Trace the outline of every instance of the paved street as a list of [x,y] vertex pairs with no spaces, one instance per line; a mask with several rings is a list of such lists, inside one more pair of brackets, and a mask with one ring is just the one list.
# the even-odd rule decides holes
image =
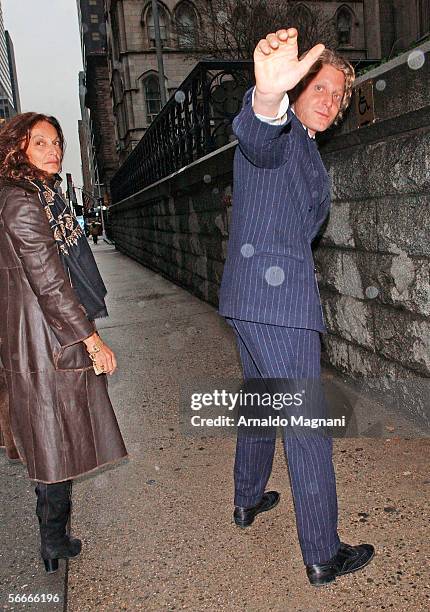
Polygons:
[[[427,610],[429,606],[429,511],[428,438],[402,439],[401,432],[415,433],[405,425],[386,439],[336,439],[334,456],[338,480],[341,537],[352,544],[367,540],[375,545],[378,554],[370,566],[358,574],[340,579],[330,587],[318,589],[308,586],[297,540],[287,470],[279,441],[270,488],[280,490],[282,499],[274,511],[258,517],[251,528],[241,531],[232,524],[232,469],[235,445],[233,437],[184,435],[178,406],[181,389],[200,379],[233,379],[241,374],[232,332],[212,307],[116,251],[113,247],[102,243],[92,247],[108,288],[110,317],[99,324],[102,337],[117,351],[119,371],[110,380],[111,396],[130,455],[129,462],[75,484],[72,531],[83,540],[83,555],[69,563],[67,577],[63,568],[57,575],[46,577],[37,556],[36,520],[33,514],[34,494],[21,466],[9,463],[0,453],[1,507],[0,608],[29,611],[36,605],[7,604],[7,593],[60,593],[61,602],[37,609],[55,610],[63,608],[65,589],[69,612],[134,610],[139,611],[235,611],[318,612],[376,610]],[[384,415],[379,422],[389,423],[389,416]]]

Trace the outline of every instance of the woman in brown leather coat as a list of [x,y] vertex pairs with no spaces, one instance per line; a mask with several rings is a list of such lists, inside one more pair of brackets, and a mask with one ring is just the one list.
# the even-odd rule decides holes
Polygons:
[[20,458],[26,465],[30,479],[36,481],[37,507],[41,538],[41,552],[47,572],[58,569],[58,559],[76,556],[80,551],[82,542],[67,535],[66,528],[70,512],[71,479],[127,456],[126,451],[107,392],[107,375],[116,370],[116,356],[97,334],[94,319],[107,315],[104,299],[106,291],[87,240],[68,206],[55,189],[55,180],[62,164],[64,145],[62,130],[55,118],[34,113],[23,113],[5,124],[0,132],[0,377],[6,380],[8,403],[3,400],[3,422],[10,420],[10,430]]

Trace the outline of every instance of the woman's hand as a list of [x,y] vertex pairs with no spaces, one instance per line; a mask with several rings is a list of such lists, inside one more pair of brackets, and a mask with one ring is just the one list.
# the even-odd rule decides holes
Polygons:
[[115,355],[108,345],[103,342],[97,332],[83,341],[93,363],[97,369],[107,374],[112,375],[115,371],[117,367],[117,363]]

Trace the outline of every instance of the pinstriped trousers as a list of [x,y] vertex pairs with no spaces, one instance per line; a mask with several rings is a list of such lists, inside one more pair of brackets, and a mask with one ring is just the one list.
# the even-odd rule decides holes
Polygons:
[[[296,517],[298,536],[305,564],[321,563],[329,559],[337,552],[340,543],[337,531],[337,500],[335,476],[332,460],[332,439],[324,435],[315,435],[285,428],[284,433],[284,448],[287,459]],[[321,375],[320,357],[321,349],[319,332],[311,330],[294,328],[230,319],[230,323],[235,331],[242,364],[244,379],[308,379],[319,380]],[[252,507],[260,501],[271,473],[276,441],[276,432],[274,428],[262,430],[262,435],[249,434],[244,427],[238,429],[234,474],[235,488],[235,506]],[[326,402],[321,389],[319,401]]]

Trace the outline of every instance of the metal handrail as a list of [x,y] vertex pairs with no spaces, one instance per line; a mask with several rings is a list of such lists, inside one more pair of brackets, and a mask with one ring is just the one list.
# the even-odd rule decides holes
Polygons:
[[253,83],[253,61],[228,61],[206,60],[198,63],[162,109],[139,142],[112,179],[111,186],[112,200],[116,203],[149,185],[226,144],[233,138],[231,126],[234,117],[240,110],[244,92]]

